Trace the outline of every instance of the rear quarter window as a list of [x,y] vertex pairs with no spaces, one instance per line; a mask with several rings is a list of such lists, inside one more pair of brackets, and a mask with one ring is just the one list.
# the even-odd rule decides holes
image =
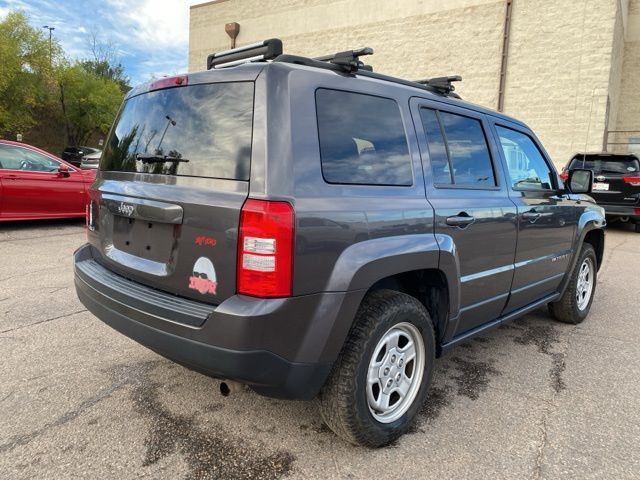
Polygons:
[[391,99],[351,92],[323,89],[317,89],[316,94],[316,104],[322,173],[327,183],[344,184],[410,186],[413,182],[412,168],[405,131],[399,107],[395,101]]

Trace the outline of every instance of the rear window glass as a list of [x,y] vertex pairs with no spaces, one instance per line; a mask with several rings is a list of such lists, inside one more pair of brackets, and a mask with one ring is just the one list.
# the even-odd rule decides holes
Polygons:
[[[253,103],[253,83],[238,82],[196,85],[153,91],[133,97],[126,101],[108,141],[100,164],[101,170],[219,178],[241,180],[249,180],[252,131]],[[164,161],[165,156],[170,158]]]
[[640,172],[640,163],[638,159],[632,156],[626,157],[624,156],[604,159],[591,156],[587,156],[583,164],[583,157],[578,157],[574,158],[571,163],[570,168],[584,168],[592,170],[596,173],[627,174]]
[[394,100],[364,94],[324,89],[319,89],[316,93],[317,114],[322,170],[325,180],[330,183],[405,186],[412,185],[413,178],[411,160],[409,154],[405,132],[399,107]]

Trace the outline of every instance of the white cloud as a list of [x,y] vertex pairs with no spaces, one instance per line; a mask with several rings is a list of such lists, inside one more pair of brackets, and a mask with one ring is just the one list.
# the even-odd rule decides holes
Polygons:
[[44,24],[56,27],[53,35],[58,40],[69,57],[78,59],[90,56],[90,36],[94,33],[99,41],[112,43],[134,84],[148,79],[151,75],[158,76],[186,71],[188,50],[189,7],[203,0],[76,0],[57,1],[45,0],[0,0],[0,17],[12,10],[23,10],[29,15],[31,24],[38,29]]
[[178,47],[186,47],[188,43],[189,6],[198,2],[186,0],[172,1],[143,0],[133,5],[129,0],[107,0],[115,15],[122,23],[122,27],[118,32],[119,36],[136,42],[139,47],[155,50]]

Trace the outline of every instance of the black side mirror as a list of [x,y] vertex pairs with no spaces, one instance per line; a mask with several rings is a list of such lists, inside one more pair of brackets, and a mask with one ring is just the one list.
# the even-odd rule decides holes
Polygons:
[[593,178],[593,171],[585,169],[574,169],[569,171],[568,177],[564,187],[571,193],[582,194],[588,194],[592,192]]

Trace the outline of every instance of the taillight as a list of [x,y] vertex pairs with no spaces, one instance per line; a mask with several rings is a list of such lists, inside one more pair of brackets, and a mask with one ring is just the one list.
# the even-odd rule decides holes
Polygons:
[[237,278],[237,293],[258,297],[286,297],[292,295],[292,282],[294,235],[294,209],[288,202],[248,199],[241,209],[238,245]]
[[633,186],[640,186],[640,176],[630,176],[626,177],[623,177],[623,181]]
[[98,204],[100,197],[100,192],[93,190],[89,190],[88,195],[88,201],[86,205],[86,213],[85,217],[86,223],[86,229],[87,241],[89,238],[89,232],[94,232],[97,228],[99,211],[98,210]]
[[90,208],[91,202],[86,203],[85,214],[85,220],[86,230],[85,228],[87,242],[88,240],[89,242],[89,234],[90,228],[89,229],[90,220],[90,216],[89,218],[90,212]]
[[96,203],[91,199],[87,205],[87,218],[86,216],[87,229],[90,231],[95,231],[96,219]]
[[560,174],[560,179],[564,182],[568,181],[569,173],[567,170],[563,170]]

